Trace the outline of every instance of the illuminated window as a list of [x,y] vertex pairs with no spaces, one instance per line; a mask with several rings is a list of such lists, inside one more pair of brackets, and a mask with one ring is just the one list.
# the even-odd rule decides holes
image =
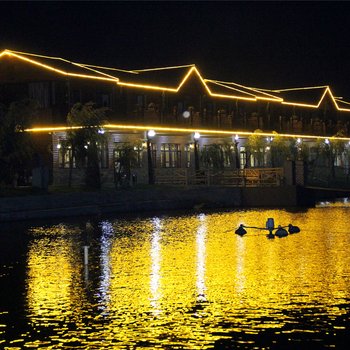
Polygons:
[[161,146],[161,167],[166,168],[180,168],[181,166],[181,155],[180,146],[179,144],[175,144],[163,143]]
[[184,147],[185,157],[185,164],[186,168],[190,168],[191,166],[191,146],[190,144],[186,144]]
[[247,161],[247,157],[246,150],[244,146],[241,146],[240,149],[240,169],[244,169],[246,167]]
[[115,167],[123,166],[124,167],[128,165],[133,168],[142,167],[142,145],[134,145],[129,142],[118,142],[114,144],[113,156]]
[[135,159],[135,167],[141,168],[142,166],[142,154],[143,152],[142,145],[134,145]]
[[[62,146],[59,150],[58,155],[59,168],[68,168],[70,167],[70,163],[72,156],[72,149],[63,147]],[[76,167],[75,160],[73,157],[73,168],[75,168]]]
[[250,166],[253,167],[263,167],[265,164],[265,153],[263,149],[264,148],[262,148],[258,150],[254,150],[251,154],[250,152]]
[[[72,154],[72,150],[71,148],[67,146],[61,145],[60,149],[58,151],[58,158],[59,168],[69,168],[71,159],[72,159],[73,163],[72,162],[73,168],[77,167],[76,161]],[[103,144],[98,146],[98,152],[99,164],[101,168],[108,168],[109,164],[108,159],[108,147],[107,143],[103,143]],[[81,163],[79,166],[86,167],[87,165],[87,157],[85,157],[85,158]]]

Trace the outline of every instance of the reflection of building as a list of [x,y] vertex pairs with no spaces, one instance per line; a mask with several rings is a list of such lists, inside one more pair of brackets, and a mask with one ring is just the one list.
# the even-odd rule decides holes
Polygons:
[[110,123],[105,129],[110,135],[108,144],[101,151],[101,164],[106,182],[113,181],[117,146],[126,143],[135,144],[135,150],[139,158],[139,168],[134,171],[140,182],[146,182],[147,173],[146,168],[147,160],[145,143],[148,129],[156,129],[156,135],[151,142],[154,167],[159,168],[194,168],[194,132],[199,130],[201,137],[198,142],[200,150],[213,143],[222,144],[226,142],[237,148],[237,140],[234,135],[239,134],[239,162],[228,158],[223,162],[229,167],[262,165],[252,161],[250,165],[245,158],[244,137],[258,128],[267,133],[275,131],[281,134],[331,136],[341,131],[348,136],[350,104],[335,96],[328,86],[272,90],[248,87],[235,83],[204,78],[195,65],[190,65],[138,70],[124,70],[73,62],[64,59],[5,50],[0,55],[0,103],[8,104],[13,101],[27,97],[37,100],[41,106],[35,126],[44,126],[53,132],[54,151],[53,156],[54,175],[57,182],[65,180],[70,154],[59,148],[60,140],[65,138],[64,128],[60,131],[55,131],[54,127],[64,126],[67,113],[75,103],[93,101],[98,106],[104,106],[110,109],[109,117]]

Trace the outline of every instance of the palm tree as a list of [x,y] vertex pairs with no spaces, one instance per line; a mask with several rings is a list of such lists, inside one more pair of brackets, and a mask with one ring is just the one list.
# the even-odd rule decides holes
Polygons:
[[106,136],[101,132],[103,124],[107,123],[105,122],[107,108],[96,108],[93,102],[89,102],[85,104],[76,103],[68,114],[67,117],[67,123],[69,127],[73,127],[67,133],[67,144],[71,149],[69,183],[70,187],[72,183],[73,160],[75,160],[77,167],[86,167],[85,176],[85,183],[88,188],[100,188],[101,184],[99,161],[99,148],[106,140]]

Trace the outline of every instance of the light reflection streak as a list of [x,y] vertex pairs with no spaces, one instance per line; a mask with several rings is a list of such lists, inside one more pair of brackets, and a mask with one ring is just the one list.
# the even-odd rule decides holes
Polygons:
[[236,276],[237,281],[236,286],[236,290],[239,294],[240,293],[244,291],[245,282],[246,276],[245,278],[244,267],[244,261],[245,257],[244,256],[246,249],[246,240],[242,237],[238,237],[238,234],[237,236],[236,243],[237,255]]
[[206,218],[204,214],[200,214],[198,217],[200,224],[197,230],[196,242],[197,244],[197,274],[196,272],[197,277],[196,281],[197,293],[197,301],[201,302],[206,301],[206,297],[205,293],[206,289],[205,280],[205,273],[206,267],[205,269],[206,251],[206,233],[207,231]]
[[160,289],[160,282],[161,274],[160,276],[161,264],[161,255],[160,236],[162,225],[161,220],[155,216],[152,220],[154,227],[151,238],[151,249],[150,253],[151,257],[150,285],[150,292],[151,294],[150,303],[154,310],[155,315],[161,312],[159,304],[159,300],[161,296]]
[[101,224],[101,253],[100,257],[101,269],[101,274],[99,292],[99,298],[101,303],[99,309],[104,310],[110,301],[110,287],[111,277],[110,254],[112,242],[112,237],[114,232],[113,227],[111,223],[107,221],[103,221]]

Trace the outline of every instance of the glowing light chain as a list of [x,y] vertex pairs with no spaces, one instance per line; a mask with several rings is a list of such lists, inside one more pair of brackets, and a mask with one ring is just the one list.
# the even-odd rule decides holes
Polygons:
[[283,99],[279,97],[272,95],[262,91],[259,91],[259,89],[246,86],[242,85],[237,83],[229,82],[214,80],[205,79],[205,81],[211,82],[228,88],[231,89],[235,89],[242,92],[247,93],[246,91],[240,90],[236,88],[231,87],[230,85],[238,86],[238,87],[258,93],[261,95],[265,95],[269,97],[262,97],[258,95],[254,94],[252,95],[256,97],[256,99],[263,99],[275,101],[283,101]]
[[[0,57],[6,55],[18,58],[19,59],[28,62],[32,64],[60,74],[66,76],[78,77],[82,78],[86,78],[90,79],[107,81],[116,82],[118,81],[118,78],[108,78],[89,75],[85,74],[73,73],[67,72],[50,66],[39,62],[29,58],[23,56],[8,50],[4,50],[0,55]],[[75,64],[71,62],[62,59],[62,61],[66,61],[66,62],[74,65],[79,66],[79,64]]]
[[182,68],[195,67],[195,64],[190,64],[186,65],[173,66],[161,67],[155,68],[141,69],[137,69],[133,70],[133,72],[142,73],[142,72],[157,71],[165,70],[176,69]]
[[[149,125],[146,126],[142,125],[109,124],[108,124],[106,124],[101,127],[106,131],[115,129],[119,130],[142,131],[146,131],[153,130],[157,133],[165,132],[184,133],[188,133],[192,134],[197,133],[203,137],[203,135],[225,135],[230,136],[237,135],[244,136],[257,135],[265,137],[276,137],[276,133],[270,132],[256,132],[232,130],[223,130],[192,128],[187,128],[165,127]],[[315,135],[287,134],[278,134],[278,136],[287,138],[291,138],[310,139],[315,140],[319,139],[324,140],[339,140],[350,141],[350,137],[325,136]],[[59,126],[55,127],[35,127],[26,129],[23,131],[30,132],[53,132],[66,131],[83,128],[83,126],[76,126],[72,127],[66,126]]]
[[[225,88],[240,92],[241,93],[243,94],[253,96],[251,97],[245,97],[237,96],[237,98],[243,98],[249,100],[255,101],[257,100],[256,95],[254,95],[252,94],[241,90],[233,87],[229,87],[225,85],[218,82],[213,81],[209,81],[209,83],[210,82],[219,86],[225,87]],[[206,83],[207,81],[208,83],[208,80],[205,79]]]
[[[140,70],[124,71],[129,73],[138,74],[142,72],[191,67],[177,87],[168,87],[144,84],[132,83],[121,81],[116,77],[100,71],[94,68],[108,69],[118,71],[118,69],[96,66],[73,62],[60,58],[9,50],[6,49],[0,53],[0,57],[5,55],[12,56],[35,65],[66,76],[71,76],[113,82],[119,85],[139,88],[172,92],[177,93],[189,78],[192,73],[196,73],[209,95],[213,97],[227,98],[237,100],[242,100],[255,101],[259,99],[280,102],[281,104],[318,109],[328,92],[337,110],[341,111],[350,112],[350,108],[343,108],[339,106],[337,102],[344,104],[350,104],[349,102],[341,101],[337,100],[333,95],[329,86],[322,86],[282,89],[277,89],[273,90],[254,88],[245,86],[235,83],[223,82],[212,80],[207,80],[203,78],[197,69],[194,64],[179,66],[174,66],[159,68],[153,68]],[[268,94],[265,91],[276,93],[301,90],[320,89],[325,89],[323,94],[317,104],[311,104],[299,102],[290,102],[286,101],[282,98]],[[103,76],[103,77],[84,74],[73,73],[64,71],[23,56],[23,55],[42,58],[47,58],[62,61],[76,66],[85,69],[92,71]],[[206,81],[225,87],[229,89],[236,90],[252,96],[251,98],[227,94],[223,94],[213,93],[208,86]],[[234,85],[263,94],[265,94],[269,97],[263,97],[240,90],[226,85]]]

